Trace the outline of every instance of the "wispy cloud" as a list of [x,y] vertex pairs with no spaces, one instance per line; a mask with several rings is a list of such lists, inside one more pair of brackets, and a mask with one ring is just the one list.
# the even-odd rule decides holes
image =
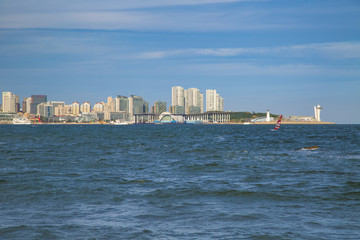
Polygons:
[[255,63],[253,64],[241,62],[234,62],[232,63],[221,63],[199,64],[186,65],[178,67],[178,72],[185,72],[194,76],[228,77],[232,76],[249,78],[250,79],[260,77],[265,78],[262,80],[271,79],[277,77],[281,79],[287,78],[287,81],[295,81],[301,77],[318,77],[323,78],[324,76],[331,77],[345,77],[346,79],[360,76],[360,70],[356,68],[346,69],[339,67],[335,67],[312,64],[265,64]]
[[302,45],[296,45],[288,47],[283,47],[279,48],[280,52],[283,48],[283,50],[288,51],[300,52],[303,54],[319,54],[327,57],[334,58],[346,59],[351,58],[360,58],[360,42],[333,42],[329,43],[322,43]]
[[139,58],[151,59],[155,59],[185,55],[184,56],[190,55],[197,56],[201,55],[221,57],[238,56],[248,54],[255,56],[261,54],[302,57],[304,56],[315,55],[318,57],[323,57],[341,59],[360,58],[360,42],[335,42],[331,43],[324,43],[300,45],[274,47],[238,48],[215,48],[193,49],[184,49],[165,51],[147,52],[139,55]]
[[[270,18],[270,12],[266,11],[262,8],[258,9],[254,7],[248,8],[242,8],[238,7],[235,9],[229,8],[228,3],[245,2],[263,2],[267,0],[151,0],[153,1],[146,0],[100,1],[89,0],[71,1],[67,0],[59,1],[47,1],[43,0],[27,1],[15,1],[4,0],[0,2],[0,28],[5,29],[75,29],[108,30],[183,31],[224,31],[247,30],[290,28],[296,26],[286,21],[280,21]],[[218,7],[200,8],[195,5],[210,5],[214,4]]]
[[72,12],[50,13],[2,14],[0,17],[0,28],[5,29],[79,29],[102,30],[129,30],[162,31],[197,31],[201,32],[208,31],[222,31],[253,30],[287,28],[293,27],[296,25],[274,23],[270,22],[266,23],[258,21],[256,12],[251,12],[233,13],[219,10],[215,12],[211,11],[206,12],[196,11],[192,12],[180,11],[150,11],[152,12],[137,10],[139,11],[123,11],[109,12],[105,11],[87,12]]
[[139,58],[150,59],[157,59],[169,57],[184,56],[204,55],[205,56],[236,56],[248,51],[248,49],[238,48],[226,48],[212,49],[209,48],[205,49],[186,49],[178,50],[162,51],[148,52],[141,54],[138,56]]
[[80,11],[84,12],[91,11],[111,11],[135,9],[160,8],[162,7],[185,6],[189,6],[211,4],[219,4],[239,2],[263,2],[269,0],[120,0],[106,0],[102,1],[94,0],[54,0],[50,1],[46,0],[6,0],[1,0],[0,5],[1,7],[0,12],[22,12],[20,13],[29,12],[34,12],[38,13],[43,12],[63,12],[74,11],[78,12]]

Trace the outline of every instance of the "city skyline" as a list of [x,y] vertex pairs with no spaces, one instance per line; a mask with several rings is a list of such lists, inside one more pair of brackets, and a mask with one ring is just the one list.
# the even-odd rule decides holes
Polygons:
[[[7,112],[11,113],[20,112],[32,114],[36,114],[36,108],[39,103],[61,105],[65,108],[62,110],[70,114],[77,115],[80,113],[99,112],[103,112],[107,110],[110,112],[116,112],[123,111],[128,112],[132,115],[132,108],[133,102],[124,104],[122,101],[130,99],[140,99],[143,101],[142,97],[134,95],[129,96],[117,95],[114,99],[112,95],[107,97],[106,101],[100,101],[93,103],[86,101],[79,102],[75,101],[70,101],[67,105],[65,100],[59,99],[54,101],[50,98],[49,102],[46,95],[34,95],[23,97],[23,101],[20,100],[20,96],[15,94],[14,92],[4,91],[2,93],[2,100],[0,104],[0,112]],[[221,98],[219,94],[216,94],[216,90],[207,89],[206,92],[210,91],[214,91],[217,96],[221,101],[221,107],[214,109],[209,109],[204,106],[208,100],[204,100],[204,94],[200,93],[200,90],[196,88],[190,88],[186,90],[180,86],[176,86],[171,88],[172,101],[170,106],[169,104],[169,109],[166,108],[168,102],[164,101],[158,100],[150,104],[147,101],[147,107],[142,112],[160,113],[170,111],[172,106],[182,106],[184,113],[178,113],[180,114],[203,113],[205,108],[206,108],[206,111],[223,111],[223,98]],[[174,102],[174,89],[179,89],[182,95],[178,98],[181,103],[177,101]],[[7,100],[4,106],[5,98],[13,99],[11,101]],[[196,107],[195,111],[189,109]],[[67,110],[66,106],[70,106],[69,110]],[[64,115],[62,114],[54,114],[57,115]],[[160,104],[160,107],[156,106]],[[161,108],[162,112],[159,112]],[[106,109],[108,104],[108,109]]]
[[313,105],[321,105],[324,109],[321,116],[323,120],[339,123],[360,123],[360,113],[358,105],[360,101],[360,34],[358,22],[360,22],[360,2],[352,0],[289,1],[281,0],[202,0],[168,1],[161,0],[147,1],[142,0],[126,1],[58,1],[50,3],[38,0],[24,1],[0,0],[0,91],[10,91],[22,98],[34,94],[47,94],[50,100],[62,100],[68,103],[89,101],[94,104],[111,96],[116,97],[119,93],[125,96],[136,95],[141,96],[152,104],[156,101],[172,102],[169,90],[172,86],[181,86],[185,88],[216,89],[226,101],[224,111],[247,111],[264,112],[268,109],[275,114],[313,116]]

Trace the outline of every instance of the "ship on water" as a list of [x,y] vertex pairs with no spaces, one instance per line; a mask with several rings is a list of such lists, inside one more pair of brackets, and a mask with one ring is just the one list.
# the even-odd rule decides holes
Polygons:
[[31,120],[30,120],[25,117],[21,117],[19,118],[14,118],[13,120],[13,124],[27,125],[32,124]]

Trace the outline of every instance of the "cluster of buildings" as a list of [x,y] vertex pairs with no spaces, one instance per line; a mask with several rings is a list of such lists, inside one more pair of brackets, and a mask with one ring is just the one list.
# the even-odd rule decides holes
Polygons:
[[[63,101],[48,101],[47,95],[34,95],[24,98],[22,104],[21,108],[19,98],[20,97],[11,92],[2,92],[2,104],[1,106],[2,118],[8,117],[12,114],[22,113],[25,117],[32,118],[42,118],[48,121],[81,121],[85,122],[100,121],[112,121],[116,120],[133,121],[135,116],[141,114],[155,114],[159,115],[164,112],[167,112],[167,104],[163,101],[156,101],[153,106],[149,109],[149,103],[139,96],[133,95],[129,97],[124,96],[108,97],[106,102],[102,101],[94,104],[93,106],[88,102],[67,104]],[[189,114],[199,114],[204,113],[204,95],[198,88],[191,88],[187,89],[177,86],[172,88],[172,103],[168,111],[172,114],[184,115]],[[206,90],[206,111],[223,111],[224,107],[224,101],[217,92],[216,90]]]
[[[172,104],[170,108],[170,112],[174,114],[195,114],[204,113],[204,94],[200,92],[200,90],[196,88],[190,88],[185,90],[185,89],[179,86],[174,86],[176,87],[172,87]],[[208,89],[206,92],[206,112],[219,111],[221,112],[224,111],[224,101],[222,97],[218,94],[216,90]]]

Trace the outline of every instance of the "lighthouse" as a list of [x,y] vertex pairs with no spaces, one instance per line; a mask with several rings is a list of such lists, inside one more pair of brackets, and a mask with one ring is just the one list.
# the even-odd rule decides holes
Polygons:
[[267,110],[266,118],[266,122],[270,122],[270,112],[271,111]]
[[316,121],[320,122],[321,121],[320,118],[320,110],[324,108],[320,107],[320,105],[316,105],[318,106],[314,106],[314,110],[315,120]]

